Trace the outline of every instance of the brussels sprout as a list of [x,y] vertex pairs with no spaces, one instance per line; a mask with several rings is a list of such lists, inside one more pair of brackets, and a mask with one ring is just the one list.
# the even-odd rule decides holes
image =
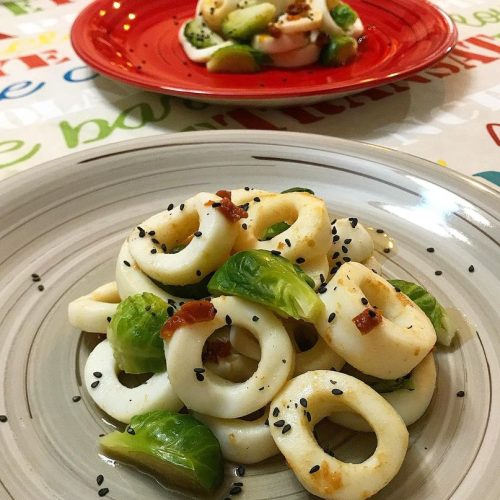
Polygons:
[[248,250],[234,254],[215,273],[209,283],[208,288],[213,295],[235,295],[254,302],[262,304],[283,316],[314,322],[324,307],[322,302],[313,290],[314,284],[313,280],[298,267],[282,257],[265,250]]
[[212,55],[207,64],[207,69],[209,72],[230,73],[254,73],[260,71],[262,64],[267,61],[267,56],[247,45],[231,45],[220,48]]
[[250,40],[254,34],[264,31],[270,22],[272,22],[276,14],[276,7],[272,4],[267,2],[240,9],[232,10],[222,24],[222,32],[224,37],[238,40],[244,42]]
[[411,391],[415,389],[413,381],[410,375],[396,379],[392,380],[386,380],[380,379],[374,382],[367,383],[377,392],[381,394],[384,393],[388,393],[403,389]]
[[207,287],[209,281],[213,274],[213,273],[203,278],[200,282],[188,285],[169,285],[153,280],[156,285],[170,294],[174,296],[179,297],[198,300],[207,297],[209,294]]
[[388,280],[392,285],[410,298],[426,315],[430,320],[433,325],[436,332],[438,343],[445,346],[449,346],[454,338],[456,331],[453,327],[452,322],[448,320],[448,316],[445,310],[433,295],[429,293],[426,289],[414,283],[403,280]]
[[312,190],[308,188],[298,187],[292,187],[281,192],[281,194],[283,194],[295,192],[305,192],[310,194],[313,195],[315,194]]
[[358,18],[358,14],[347,4],[343,3],[340,3],[332,9],[330,13],[333,19],[338,26],[345,30],[352,26]]
[[260,241],[266,241],[271,239],[285,231],[292,226],[285,222],[279,222],[277,223],[272,225],[267,228],[261,238]]
[[100,444],[104,452],[113,457],[156,472],[165,478],[169,483],[201,493],[209,493],[219,486],[223,479],[223,459],[219,443],[209,428],[190,415],[160,410],[133,417],[125,432],[114,431],[100,439]]
[[320,59],[321,63],[326,66],[342,66],[348,63],[356,56],[357,50],[357,43],[355,39],[349,36],[337,36],[330,38],[329,42],[324,46],[321,52]]
[[189,42],[195,47],[200,49],[209,47],[225,42],[222,38],[211,30],[207,26],[199,16],[186,24],[184,30],[184,35]]
[[167,304],[153,293],[146,293],[134,295],[127,298],[119,304],[108,329],[107,336],[112,346],[115,359],[122,370],[128,373],[137,374],[143,373],[160,372],[166,370],[163,342],[160,336],[160,331],[167,318]]

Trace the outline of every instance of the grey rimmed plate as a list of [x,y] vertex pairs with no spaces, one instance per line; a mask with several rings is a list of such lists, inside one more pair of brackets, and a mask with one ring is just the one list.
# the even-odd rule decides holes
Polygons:
[[[109,488],[108,499],[185,498],[189,495],[169,489],[152,478],[130,467],[116,464],[99,455],[96,438],[114,426],[92,403],[81,383],[81,370],[94,339],[71,328],[66,319],[67,303],[113,278],[114,263],[120,244],[130,228],[172,202],[179,203],[197,191],[250,186],[279,191],[294,186],[309,187],[326,200],[332,213],[359,217],[366,225],[383,228],[397,240],[398,252],[382,255],[386,274],[420,282],[431,290],[444,305],[460,309],[473,329],[469,333],[466,328],[451,348],[436,350],[439,370],[437,391],[427,414],[411,428],[411,446],[399,475],[376,497],[390,500],[497,499],[500,491],[500,339],[498,334],[500,285],[500,198],[495,192],[472,179],[441,169],[420,159],[374,146],[310,135],[275,132],[234,131],[190,133],[137,140],[86,151],[13,176],[0,183],[0,410],[9,420],[0,424],[0,497],[19,499],[94,499],[100,486]],[[241,499],[309,498],[281,459],[247,468]],[[369,440],[339,432],[332,439],[337,456],[358,461],[370,446]],[[231,465],[227,466],[227,481],[217,498],[224,498],[233,479]],[[31,273],[39,273],[42,282],[32,282]],[[104,483],[98,487],[95,476],[104,474]],[[83,398],[76,403],[71,399],[79,394]],[[463,389],[465,397],[455,396]]]

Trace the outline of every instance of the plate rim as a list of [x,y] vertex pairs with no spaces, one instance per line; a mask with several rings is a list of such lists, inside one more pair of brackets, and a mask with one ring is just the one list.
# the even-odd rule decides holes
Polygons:
[[136,78],[128,78],[129,74],[118,70],[110,66],[103,66],[93,52],[87,50],[83,41],[88,18],[107,4],[108,0],[94,0],[79,13],[71,26],[70,39],[73,49],[80,58],[93,69],[105,77],[143,89],[175,96],[200,100],[206,102],[222,102],[244,104],[248,105],[271,102],[275,105],[282,103],[287,104],[304,99],[314,99],[351,94],[390,83],[394,83],[419,72],[444,58],[455,46],[458,40],[458,31],[454,22],[448,14],[440,7],[428,0],[421,2],[436,16],[441,18],[448,28],[442,35],[441,49],[432,53],[420,63],[406,69],[377,79],[369,78],[332,90],[313,89],[309,91],[289,92],[282,88],[279,92],[247,94],[235,96],[231,93],[206,90],[188,90],[166,85],[151,85],[145,82],[139,83]]
[[[500,190],[494,186],[490,186],[472,177],[451,169],[442,167],[431,161],[409,153],[366,142],[303,132],[281,131],[246,130],[215,130],[182,132],[135,138],[93,147],[44,162],[36,167],[17,172],[0,180],[0,193],[10,193],[21,185],[32,183],[36,187],[36,180],[58,171],[68,174],[68,167],[79,165],[117,154],[127,154],[144,149],[178,146],[199,145],[203,143],[218,143],[223,142],[256,144],[260,143],[296,147],[306,147],[324,151],[356,156],[365,159],[400,163],[399,167],[391,167],[403,172],[417,174],[436,185],[452,191],[455,186],[475,199],[475,204],[489,212],[494,212],[497,219],[500,219]],[[390,168],[386,164],[383,168]],[[0,196],[0,209],[2,205]]]

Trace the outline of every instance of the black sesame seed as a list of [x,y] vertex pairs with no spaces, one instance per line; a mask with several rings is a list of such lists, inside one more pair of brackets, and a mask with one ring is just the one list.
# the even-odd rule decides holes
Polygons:
[[0,422],[3,423],[7,422],[8,420],[7,416],[5,415],[0,415]]
[[103,497],[107,495],[109,492],[109,488],[101,488],[98,492],[99,497]]
[[332,256],[333,259],[337,259],[340,255],[340,254],[337,250]]
[[438,276],[439,276],[443,274],[442,271],[438,270],[436,272],[435,270],[435,275]]
[[341,248],[343,253],[348,253],[348,249],[347,247],[343,245]]
[[157,250],[155,249],[151,249],[151,254],[156,254],[157,252]]
[[335,235],[333,238],[333,242],[336,242],[340,240],[340,236],[339,235]]
[[136,434],[134,429],[132,427],[128,427],[127,429],[127,433],[131,435],[135,435]]
[[205,371],[205,369],[200,367],[201,368],[194,368],[194,372],[197,373],[204,373]]
[[283,428],[282,430],[282,434],[284,434],[290,431],[291,430],[291,426],[290,424],[286,424]]
[[273,423],[275,424],[272,424],[276,427],[283,427],[285,425],[285,421],[283,420],[279,420]]
[[175,311],[174,312],[174,308],[172,306],[168,306],[170,307],[167,307],[167,312],[168,316],[173,316]]
[[351,243],[353,241],[351,240],[353,239],[349,238],[344,240],[344,244],[346,244],[346,245]]
[[361,301],[363,305],[366,305],[370,302],[364,297],[360,299],[362,300]]
[[174,205],[173,204],[169,204],[167,208],[168,211],[171,211],[174,207]]
[[335,311],[334,313],[333,311],[328,317],[328,322],[330,323],[335,319],[336,315]]
[[108,316],[107,318],[106,318],[108,323],[111,322],[112,318]]
[[287,238],[284,240],[287,246],[290,247],[291,247],[291,243],[289,239]]
[[179,208],[181,211],[185,208],[185,204],[181,204],[179,207]]
[[384,247],[383,252],[387,254],[390,253],[391,249],[390,251],[390,248],[385,248]]
[[196,231],[195,233],[194,231],[194,236],[196,237],[200,237],[202,236],[202,232],[200,231]]
[[39,282],[41,281],[41,277],[39,276],[37,276],[33,277],[32,275],[32,281],[35,282]]
[[370,309],[369,311],[368,309],[368,315],[373,318],[377,317],[376,316],[376,312],[374,310]]
[[36,273],[32,273],[31,275],[32,279],[36,279],[41,277]]
[[260,202],[261,201],[259,197],[254,197],[253,201],[256,202]]
[[241,227],[243,228],[241,229],[247,230],[248,227],[246,223],[243,223]]
[[356,227],[358,223],[358,219],[356,218],[349,218],[349,220],[351,223],[351,227],[354,228]]
[[299,264],[301,264],[305,262],[305,258],[301,257],[300,257],[296,259],[296,263]]
[[167,253],[167,247],[165,243],[163,243],[162,242],[161,247],[164,253]]
[[95,372],[93,372],[93,376],[97,378],[101,378],[102,377],[102,373],[97,371]]
[[279,415],[280,411],[278,407],[275,407],[272,414],[274,416],[272,417],[277,417]]
[[345,262],[350,262],[351,260],[351,258],[349,257],[343,257],[342,261],[343,260]]
[[230,316],[228,315],[225,316],[225,321],[227,325],[231,325],[232,324],[232,320]]
[[277,250],[271,250],[271,252],[273,255],[280,256],[281,254],[281,252]]
[[257,390],[262,391],[264,390],[264,386],[261,387]]
[[196,379],[199,381],[204,381],[204,375],[202,373],[198,373],[198,372],[194,375],[196,375]]
[[232,495],[236,495],[242,492],[242,488],[238,486],[234,486],[229,490],[229,494]]
[[380,234],[383,234],[385,231],[382,229],[377,229],[376,232]]
[[475,269],[473,265],[470,265],[468,269],[468,270],[470,273],[474,272]]
[[306,417],[309,423],[310,421],[311,423],[312,418],[310,413],[308,410],[306,413]]
[[201,274],[202,274],[200,270],[197,270],[196,273],[197,276],[201,276]]
[[245,191],[249,191],[251,189],[247,186],[245,187],[244,188]]
[[97,485],[101,486],[104,480],[104,476],[101,474],[100,474],[96,477],[96,481]]
[[153,237],[151,241],[155,244],[159,244],[159,240],[155,238],[154,239]]
[[302,407],[307,408],[307,399],[303,398],[301,398],[299,402],[300,402],[301,406],[304,406]]
[[212,203],[212,207],[215,208],[217,208],[221,206],[221,203],[217,202],[213,202],[215,203]]
[[252,318],[252,321],[255,322],[259,321],[259,317],[254,315]]
[[91,384],[91,388],[96,389],[99,384],[99,380],[98,380],[96,381],[95,381]]
[[267,418],[264,423],[264,425],[269,426],[269,419]]
[[72,399],[73,403],[74,401],[75,403],[80,401],[81,400],[81,396],[73,396]]
[[245,467],[243,465],[239,465],[236,469],[236,472],[237,476],[242,477],[245,475]]
[[456,395],[456,396],[461,398],[465,396],[465,392],[462,390],[461,390],[457,392]]
[[244,211],[248,211],[249,205],[249,203],[244,203],[246,204],[240,205],[240,209],[241,207]]
[[44,289],[45,289],[43,285],[40,285],[37,287],[39,291],[44,291]]
[[243,483],[241,482],[235,482],[234,481],[233,486],[241,486],[239,487],[243,486]]
[[426,252],[432,253],[436,250],[432,247],[430,247],[426,249],[428,251]]
[[309,470],[309,474],[310,472],[311,474],[317,472],[320,468],[320,466],[319,465],[315,465]]
[[321,273],[320,272],[319,278],[321,283],[325,283],[326,281],[324,275]]
[[337,233],[337,228],[334,226],[332,229],[331,233],[332,235],[336,235]]
[[154,236],[156,234],[154,230],[152,230],[148,232],[149,237],[150,236]]
[[406,328],[409,329],[410,329],[414,326],[412,325],[411,325]]
[[343,391],[339,389],[336,388],[331,391],[333,395],[342,395],[343,393]]
[[282,363],[285,364],[286,364],[286,359],[282,359]]
[[317,289],[319,290],[317,290],[319,294],[322,294],[327,292],[327,287],[323,285],[322,285]]
[[174,306],[175,306],[176,303],[175,300],[168,298],[170,299],[167,299],[168,304]]
[[335,219],[331,221],[331,225],[334,225],[337,221],[337,219]]

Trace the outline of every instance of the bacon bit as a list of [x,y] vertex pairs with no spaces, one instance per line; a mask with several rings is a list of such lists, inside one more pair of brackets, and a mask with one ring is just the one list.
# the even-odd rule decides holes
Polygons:
[[203,348],[202,355],[202,359],[203,363],[207,362],[211,362],[218,363],[220,358],[225,358],[231,354],[231,342],[220,339],[215,339],[213,340],[207,340]]
[[225,190],[220,190],[216,192],[216,195],[222,198],[228,198],[230,201],[231,199],[231,191]]
[[205,300],[186,302],[172,317],[168,319],[162,328],[161,333],[162,338],[167,339],[173,336],[173,335],[177,329],[183,326],[212,320],[216,314],[216,309],[209,301]]
[[370,331],[381,323],[383,318],[379,311],[375,310],[371,308],[366,308],[364,311],[352,319],[353,322],[360,332],[364,335],[369,333]]
[[235,222],[242,218],[247,218],[248,214],[245,210],[240,207],[236,205],[227,197],[223,197],[220,202],[220,206],[215,209],[219,210],[230,222]]
[[287,7],[286,12],[289,16],[302,16],[310,10],[310,5],[303,1],[299,0],[292,4]]
[[280,38],[282,35],[282,31],[274,24],[269,24],[267,30],[268,34],[274,38]]

